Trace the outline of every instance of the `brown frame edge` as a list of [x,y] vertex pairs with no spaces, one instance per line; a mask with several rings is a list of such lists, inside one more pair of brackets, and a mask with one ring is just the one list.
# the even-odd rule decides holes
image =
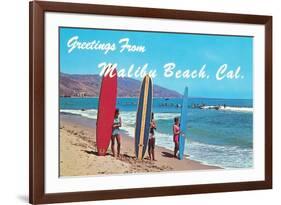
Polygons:
[[[223,192],[264,189],[272,189],[272,16],[268,16],[237,14],[208,12],[145,8],[110,6],[87,4],[68,3],[56,2],[46,2],[34,1],[29,3],[29,90],[30,94],[29,99],[29,203],[36,204],[66,202],[83,201],[113,199],[160,196],[205,193]],[[122,16],[127,16],[174,19],[208,21],[219,22],[240,23],[259,24],[265,26],[265,181],[241,182],[213,184],[161,187],[96,191],[62,193],[46,194],[44,191],[44,11],[95,14]]]

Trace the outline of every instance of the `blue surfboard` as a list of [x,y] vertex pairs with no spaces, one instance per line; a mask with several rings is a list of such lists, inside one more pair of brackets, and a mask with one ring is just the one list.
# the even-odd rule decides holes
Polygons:
[[182,107],[180,121],[180,129],[181,133],[179,139],[179,158],[180,160],[183,159],[185,146],[185,142],[187,130],[187,118],[188,100],[188,89],[186,86],[185,89],[182,103]]
[[135,154],[137,159],[142,160],[144,156],[147,147],[149,136],[150,124],[151,118],[152,96],[152,81],[148,74],[146,75],[143,80],[142,82],[139,99],[137,112],[136,117],[135,138]]

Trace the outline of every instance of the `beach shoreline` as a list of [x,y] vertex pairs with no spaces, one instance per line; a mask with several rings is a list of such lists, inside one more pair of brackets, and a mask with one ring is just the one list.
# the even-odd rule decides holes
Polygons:
[[60,154],[59,158],[60,164],[60,176],[80,176],[95,175],[114,174],[137,173],[172,171],[177,171],[218,169],[222,169],[221,167],[206,165],[194,160],[187,159],[179,160],[173,157],[173,151],[167,149],[156,145],[155,149],[156,161],[150,161],[146,153],[144,160],[140,161],[135,159],[134,152],[134,140],[126,133],[122,131],[121,156],[118,158],[114,158],[111,151],[110,144],[106,156],[98,156],[95,141],[95,126],[96,120],[74,115],[60,113],[60,118]]

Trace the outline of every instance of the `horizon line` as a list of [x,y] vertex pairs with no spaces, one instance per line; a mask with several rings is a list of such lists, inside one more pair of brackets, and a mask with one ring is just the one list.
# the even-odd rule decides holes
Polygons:
[[[227,98],[211,97],[200,97],[192,96],[188,96],[188,98],[199,98],[212,99],[216,99],[231,100],[252,100],[254,99],[244,98]],[[58,97],[71,98],[100,98],[97,96],[98,97],[90,96],[80,97],[74,96],[60,96]],[[180,97],[151,97],[154,98],[160,98],[167,99],[165,98],[172,99],[177,99]],[[139,98],[137,97],[118,97],[117,95],[117,98]]]

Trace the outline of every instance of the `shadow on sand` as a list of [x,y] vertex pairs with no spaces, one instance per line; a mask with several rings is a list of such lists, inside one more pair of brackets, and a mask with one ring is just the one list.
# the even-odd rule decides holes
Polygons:
[[164,152],[166,151],[162,152],[162,156],[165,157],[170,158],[174,158],[174,155],[168,152]]
[[[81,150],[88,154],[90,154],[94,155],[99,156],[97,151]],[[112,154],[106,153],[106,157],[107,156]]]

